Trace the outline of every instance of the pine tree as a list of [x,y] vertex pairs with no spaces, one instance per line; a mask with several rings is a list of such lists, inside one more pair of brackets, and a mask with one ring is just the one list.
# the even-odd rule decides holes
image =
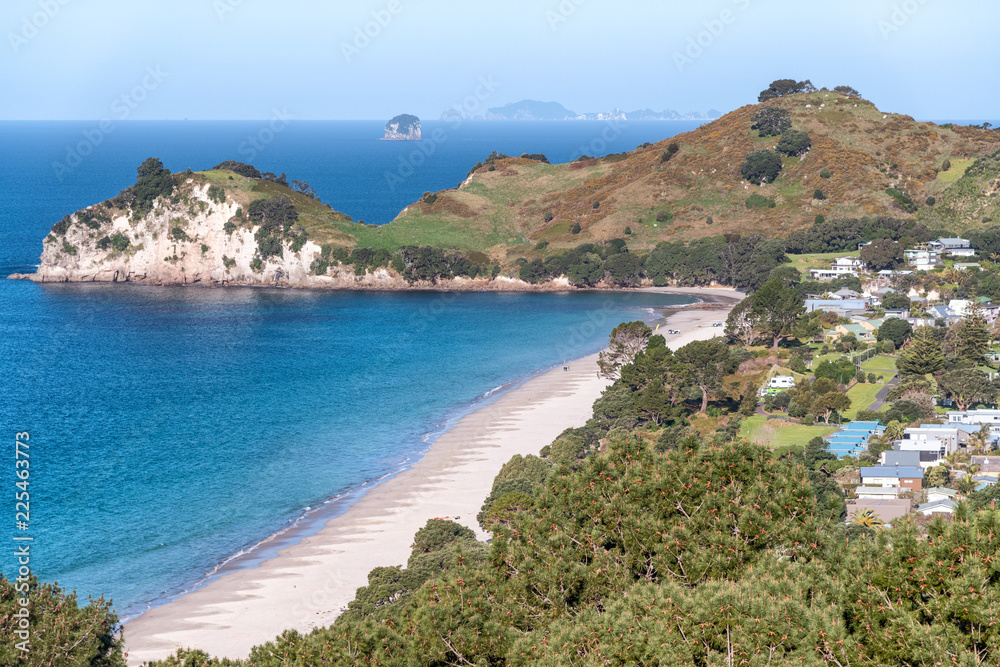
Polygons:
[[908,347],[901,352],[897,362],[897,367],[902,375],[923,375],[936,372],[942,368],[944,361],[940,345],[928,332],[926,327],[920,327]]
[[957,356],[962,359],[974,363],[979,363],[985,360],[985,355],[988,349],[990,338],[990,331],[980,304],[973,298],[970,305],[966,310],[962,319],[955,325],[957,336]]

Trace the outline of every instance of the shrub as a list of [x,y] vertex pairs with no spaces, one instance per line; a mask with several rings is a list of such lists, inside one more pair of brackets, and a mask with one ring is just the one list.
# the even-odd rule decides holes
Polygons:
[[815,217],[814,222],[816,225],[820,225],[824,223],[825,223],[825,218],[826,217],[821,214],[817,214]]
[[581,225],[577,222],[578,223],[573,223],[573,224],[570,229],[571,233],[571,234],[575,235],[580,233],[581,231]]
[[600,207],[600,203],[598,200],[594,200],[592,204],[592,206],[594,209],[598,209]]
[[77,255],[77,248],[64,239],[63,241],[62,248],[63,252],[69,255]]
[[209,199],[220,204],[224,203],[226,198],[224,189],[219,187],[215,185],[210,185],[207,192]]
[[543,239],[539,241],[538,241],[534,247],[535,250],[544,250],[549,244],[548,240]]
[[807,133],[799,130],[790,129],[782,133],[775,150],[790,157],[801,155],[808,151],[811,145],[811,141]]
[[666,210],[660,210],[656,212],[655,218],[657,222],[666,222],[672,219],[671,213]]
[[438,197],[437,193],[433,193],[428,191],[424,192],[421,198],[421,201],[429,205],[433,205],[436,201]]
[[632,230],[630,226],[626,226],[624,233],[626,235],[630,235],[632,234]]
[[552,212],[546,212],[544,216],[544,222],[549,222],[553,220],[554,216]]
[[942,164],[941,167],[941,171],[946,171],[950,170],[951,166],[951,163],[949,159],[945,159]]
[[818,200],[824,200],[827,198],[824,194],[821,189],[815,189],[813,195],[813,199]]
[[787,110],[780,107],[772,106],[765,106],[755,113],[752,119],[751,129],[756,129],[762,137],[779,135],[791,128],[791,123],[790,114]]
[[660,162],[665,163],[674,157],[679,150],[679,145],[675,142],[671,142],[667,148],[661,156]]
[[894,187],[890,187],[885,190],[886,194],[890,196],[903,210],[911,214],[916,212],[917,207],[912,198],[906,192]]
[[263,262],[260,255],[255,255],[253,259],[250,264],[251,269],[256,272],[262,271],[263,266]]
[[741,174],[744,179],[753,184],[767,183],[774,182],[782,168],[781,158],[777,153],[767,150],[759,150],[750,153],[741,166]]
[[263,176],[256,168],[250,165],[231,160],[216,165],[213,170],[228,170],[245,177],[259,179]]
[[936,198],[933,196],[928,196],[925,203],[929,207],[933,207],[936,203]]
[[449,520],[437,519],[431,519],[415,534],[412,546],[414,551],[427,553],[443,549],[461,539],[475,539],[475,534],[471,529]]
[[867,380],[869,384],[874,384],[877,382],[878,378],[875,373],[871,372],[867,374]]
[[829,168],[824,167],[820,170],[819,175],[822,178],[827,179],[831,178],[833,174]]
[[745,203],[746,208],[753,209],[774,208],[776,204],[775,200],[759,194],[752,194],[747,199]]
[[179,226],[174,226],[171,230],[168,235],[170,239],[179,242],[186,242],[190,240],[190,239],[183,228]]
[[209,249],[210,249],[208,245],[202,243],[200,247],[201,247],[201,252],[203,255],[208,253]]
[[714,220],[713,220],[712,216],[707,216],[705,222],[706,225],[710,225],[714,224]]

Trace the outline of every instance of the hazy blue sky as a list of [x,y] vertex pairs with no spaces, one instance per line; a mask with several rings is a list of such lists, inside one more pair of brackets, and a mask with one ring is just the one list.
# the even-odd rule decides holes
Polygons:
[[853,85],[881,108],[925,119],[979,119],[1000,117],[996,6],[988,0],[710,0],[701,2],[609,0],[421,0],[366,0],[350,2],[239,0],[4,0],[0,15],[4,36],[0,59],[0,119],[254,119],[270,117],[276,108],[300,119],[384,119],[405,111],[429,120],[455,104],[498,106],[526,98],[560,102],[577,113],[623,108],[727,111],[756,100],[757,93],[775,78],[811,79],[817,86]]

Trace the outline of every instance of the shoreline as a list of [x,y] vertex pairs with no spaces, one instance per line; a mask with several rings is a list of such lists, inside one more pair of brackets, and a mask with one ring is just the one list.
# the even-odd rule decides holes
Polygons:
[[[199,648],[219,657],[245,658],[253,646],[271,640],[288,627],[304,632],[331,624],[363,584],[372,567],[406,564],[413,535],[430,517],[456,517],[482,539],[488,538],[474,519],[500,467],[515,454],[535,454],[568,427],[582,425],[591,415],[591,405],[609,383],[596,375],[596,353],[561,366],[525,377],[485,404],[473,403],[443,424],[425,451],[413,453],[415,461],[402,469],[332,500],[312,517],[261,543],[265,550],[246,555],[254,564],[247,567],[243,556],[229,561],[192,590],[151,608],[124,625],[130,665],[165,657],[180,647]],[[666,337],[671,349],[722,332],[710,323],[724,320],[730,306],[743,296],[731,289],[647,288],[643,290],[686,294],[703,302],[659,309],[654,325],[666,316],[683,333]]]

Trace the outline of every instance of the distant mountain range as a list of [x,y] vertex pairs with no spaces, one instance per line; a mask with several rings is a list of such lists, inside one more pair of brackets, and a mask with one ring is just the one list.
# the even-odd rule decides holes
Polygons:
[[488,109],[484,114],[472,115],[457,109],[449,109],[441,115],[441,120],[493,120],[516,121],[555,121],[578,120],[619,120],[636,121],[659,120],[711,120],[721,117],[721,113],[713,109],[705,113],[697,112],[680,113],[669,109],[659,112],[648,109],[626,112],[617,107],[611,111],[579,114],[566,108],[558,102],[542,102],[534,100],[522,100],[522,101]]

